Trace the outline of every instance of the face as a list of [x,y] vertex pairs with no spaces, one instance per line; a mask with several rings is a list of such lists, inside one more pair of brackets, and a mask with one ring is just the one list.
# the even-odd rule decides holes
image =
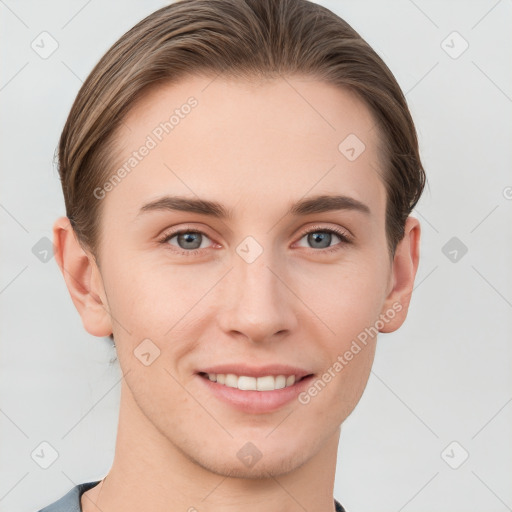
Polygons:
[[[278,474],[300,466],[333,437],[356,405],[367,382],[374,355],[376,331],[395,307],[389,297],[393,284],[393,267],[387,251],[385,228],[386,193],[380,175],[379,135],[369,109],[350,93],[310,78],[288,78],[256,83],[197,77],[151,91],[131,110],[118,134],[120,153],[119,168],[130,169],[97,192],[102,205],[99,256],[102,289],[100,295],[110,316],[120,364],[134,403],[165,438],[201,466],[217,473],[255,477],[271,472]],[[302,374],[310,376],[288,388],[271,391],[240,391],[200,375],[210,370],[249,376]],[[253,467],[243,463],[240,453],[257,454],[255,447],[263,456]],[[240,379],[249,384],[268,382],[254,379]],[[330,202],[318,196],[343,196]],[[310,207],[292,207],[307,200]],[[292,368],[263,368],[274,364]],[[195,207],[190,201],[204,201]]]

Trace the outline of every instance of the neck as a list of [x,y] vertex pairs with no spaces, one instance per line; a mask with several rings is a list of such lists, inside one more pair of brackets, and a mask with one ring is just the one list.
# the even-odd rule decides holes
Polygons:
[[[285,461],[277,467],[267,469],[264,476],[253,478],[236,476],[236,470],[226,465],[219,471],[219,465],[209,464],[209,460],[197,460],[186,453],[186,445],[182,444],[183,449],[158,430],[147,418],[137,405],[123,379],[116,448],[113,464],[107,476],[96,486],[82,495],[81,503],[84,512],[132,512],[149,509],[155,512],[184,511],[233,512],[241,510],[252,512],[264,510],[271,512],[301,512],[308,510],[331,512],[335,511],[333,494],[339,436],[339,428],[304,462]],[[211,439],[205,442],[216,444],[213,434]]]

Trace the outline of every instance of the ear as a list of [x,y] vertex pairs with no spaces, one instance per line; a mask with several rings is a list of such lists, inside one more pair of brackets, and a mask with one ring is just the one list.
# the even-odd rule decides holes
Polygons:
[[403,239],[397,245],[392,264],[392,270],[390,278],[390,290],[387,296],[381,311],[381,316],[387,317],[383,328],[378,330],[381,332],[392,332],[398,329],[402,325],[406,318],[410,302],[419,261],[420,245],[420,224],[417,218],[412,217],[408,217],[405,226]]
[[102,337],[109,336],[112,332],[112,324],[101,275],[94,256],[90,253],[85,251],[79,243],[68,217],[61,217],[55,221],[53,228],[53,234],[55,250],[55,258],[62,273],[73,302],[82,320],[83,325],[87,332],[95,336]]

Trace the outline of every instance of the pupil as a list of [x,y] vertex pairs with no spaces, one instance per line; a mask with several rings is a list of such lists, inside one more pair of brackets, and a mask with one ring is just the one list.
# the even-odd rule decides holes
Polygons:
[[331,233],[314,233],[310,235],[313,239],[313,243],[320,242],[322,242],[322,240],[327,241],[327,242],[328,243],[321,248],[327,247],[329,246]]
[[[198,233],[185,233],[180,236],[180,238],[184,239],[186,245],[190,243],[191,241],[192,243],[195,241],[197,245],[197,241],[200,234]],[[199,247],[200,246],[200,242],[199,241],[199,245],[192,247],[187,246],[186,248],[190,248],[194,249]]]

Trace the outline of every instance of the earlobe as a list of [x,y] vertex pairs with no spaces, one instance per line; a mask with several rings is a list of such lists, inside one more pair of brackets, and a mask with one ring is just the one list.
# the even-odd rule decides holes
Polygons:
[[402,325],[406,318],[412,294],[416,274],[419,262],[420,248],[420,232],[421,230],[419,220],[413,217],[408,217],[405,225],[404,236],[397,246],[392,265],[392,284],[391,289],[386,299],[381,312],[381,317],[384,316],[384,326],[379,332],[392,332],[398,329]]
[[100,272],[92,254],[85,251],[78,241],[74,231],[67,217],[61,217],[55,221],[53,228],[53,234],[55,250],[55,259],[62,273],[72,300],[81,317],[85,330],[94,336],[103,337],[109,336],[112,332],[112,325]]

